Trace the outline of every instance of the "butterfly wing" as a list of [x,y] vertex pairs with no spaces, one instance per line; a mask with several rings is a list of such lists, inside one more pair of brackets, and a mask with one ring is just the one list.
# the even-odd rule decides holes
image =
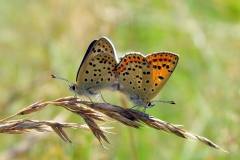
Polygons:
[[116,60],[113,57],[106,53],[101,53],[91,58],[90,61],[89,61],[82,66],[84,71],[84,72],[81,73],[81,77],[78,82],[79,82],[79,89],[83,90],[87,90],[93,93],[94,93],[97,91],[110,86],[115,80],[115,76],[113,72],[117,64]]
[[[95,40],[90,44],[81,64],[78,70],[76,78],[76,82],[78,87],[84,90],[87,86],[89,89],[89,85],[93,85],[94,86],[90,88],[93,90],[98,86],[92,83],[96,82],[100,83],[101,79],[101,78],[108,79],[108,78],[112,79],[112,73],[110,75],[110,73],[106,74],[101,74],[102,77],[98,76],[94,77],[95,73],[96,75],[94,67],[90,65],[89,64],[94,62],[95,60],[94,66],[96,65],[99,69],[104,67],[101,65],[106,65],[106,68],[110,67],[111,72],[112,72],[111,67],[113,65],[115,65],[114,68],[117,64],[118,60],[115,49],[113,45],[110,40],[106,37],[101,37],[100,39],[96,40]],[[107,61],[106,64],[98,64],[97,61],[99,62],[101,61],[97,59],[101,59],[102,57],[107,56],[107,59],[102,61]],[[86,71],[90,72],[92,74],[90,75],[86,75]],[[88,76],[87,79],[90,79],[90,81],[85,81],[86,79],[85,75],[86,76]],[[91,82],[91,81],[92,78],[95,81]],[[103,55],[102,56],[98,56],[101,55]],[[109,63],[111,63],[111,64],[107,64]],[[100,74],[101,73],[97,74],[100,75]],[[105,83],[108,84],[108,83],[109,82]],[[101,87],[104,88],[104,86]]]
[[89,46],[86,52],[78,70],[76,78],[76,82],[77,82],[82,78],[78,75],[81,75],[81,72],[83,72],[82,65],[88,62],[95,56],[102,53],[106,53],[108,54],[114,58],[117,63],[118,61],[118,60],[116,52],[114,47],[111,41],[106,37],[101,37],[100,39],[96,40],[93,41]]
[[149,101],[155,97],[160,91],[168,80],[173,72],[178,62],[179,58],[179,57],[177,54],[169,52],[165,52],[156,52],[151,54],[146,57],[147,60],[150,65],[151,71],[151,76],[152,82],[147,95],[147,101]]
[[121,85],[123,88],[123,92],[126,93],[135,99],[144,98],[147,93],[148,88],[151,86],[151,76],[150,65],[142,54],[137,52],[132,52],[130,53],[125,55],[121,60],[119,64],[116,68],[117,75],[118,79],[118,81]]

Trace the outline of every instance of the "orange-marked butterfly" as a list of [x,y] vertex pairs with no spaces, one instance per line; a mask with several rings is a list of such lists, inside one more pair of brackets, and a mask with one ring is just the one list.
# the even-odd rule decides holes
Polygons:
[[[171,52],[162,51],[164,52],[156,52],[145,56],[138,52],[131,52],[127,54],[122,58],[121,57],[120,62],[117,66],[115,70],[116,76],[120,85],[119,90],[127,95],[131,101],[136,105],[134,106],[140,106],[144,107],[144,113],[145,109],[154,106],[152,99],[156,96],[170,77],[176,66],[180,57],[176,54]],[[170,103],[174,104],[174,101],[158,101],[163,102]]]

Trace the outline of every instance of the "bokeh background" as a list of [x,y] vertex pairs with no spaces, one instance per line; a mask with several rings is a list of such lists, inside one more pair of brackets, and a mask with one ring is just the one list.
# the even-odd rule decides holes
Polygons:
[[[69,144],[65,143],[54,133],[13,135],[1,134],[0,157],[10,157],[14,159],[70,159],[99,159],[103,160],[114,159],[180,159],[184,160],[193,159],[219,160],[226,159],[236,159],[240,157],[239,146],[240,139],[239,135],[240,109],[240,20],[240,2],[235,0],[216,0],[196,1],[190,0],[184,1],[166,0],[112,1],[108,0],[98,1],[65,1],[51,0],[47,1],[0,1],[0,98],[0,119],[4,118],[39,100],[51,100],[62,97],[73,95],[68,89],[68,83],[52,79],[49,74],[53,73],[74,81],[78,68],[88,46],[93,39],[107,36],[114,44],[119,57],[130,51],[138,51],[146,55],[152,52],[161,51],[171,51],[179,54],[180,60],[173,74],[162,90],[154,100],[176,100],[176,105],[157,103],[155,107],[146,112],[167,122],[184,125],[183,128],[209,139],[228,151],[228,154],[204,145],[200,142],[187,140],[146,127],[140,130],[130,128],[116,122],[103,125],[114,127],[111,131],[117,134],[107,134],[113,145],[104,144],[110,149],[103,149],[97,140],[91,133],[84,130],[75,130],[69,129],[65,130],[73,143]],[[81,118],[57,107],[47,107],[47,108],[31,116],[18,117],[45,120],[51,120],[58,118],[65,122],[85,123]],[[122,105],[122,100],[126,97],[118,92],[104,91],[103,95],[107,102],[118,105]],[[21,150],[20,154],[15,154],[17,150]],[[128,107],[134,106],[129,101]]]

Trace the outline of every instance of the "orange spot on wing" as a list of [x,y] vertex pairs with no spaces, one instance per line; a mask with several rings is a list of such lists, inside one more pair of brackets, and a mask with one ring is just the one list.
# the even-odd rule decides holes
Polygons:
[[125,70],[127,65],[128,65],[128,63],[136,62],[141,63],[142,61],[141,57],[139,60],[136,56],[135,59],[133,55],[128,55],[122,59],[118,68],[117,66],[117,69],[116,69],[118,73],[119,73]]

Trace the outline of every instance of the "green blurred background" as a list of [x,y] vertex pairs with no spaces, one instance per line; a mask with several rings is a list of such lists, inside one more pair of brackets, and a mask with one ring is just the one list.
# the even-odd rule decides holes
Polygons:
[[[11,159],[88,159],[92,160],[99,159],[103,160],[107,159],[179,159],[183,160],[202,159],[210,160],[235,159],[240,158],[239,145],[240,139],[239,135],[240,109],[240,71],[240,2],[235,0],[216,0],[196,1],[190,0],[184,1],[166,0],[112,1],[108,0],[98,1],[60,1],[56,0],[44,1],[21,1],[0,1],[0,63],[1,67],[0,76],[0,95],[1,119],[6,117],[39,100],[51,100],[62,97],[73,95],[68,89],[68,83],[52,79],[49,74],[53,73],[74,81],[77,70],[88,46],[93,39],[107,36],[114,44],[119,57],[130,51],[138,51],[146,55],[152,52],[161,51],[171,51],[179,54],[180,60],[173,74],[165,86],[155,99],[170,100],[175,100],[177,104],[173,105],[158,103],[151,109],[147,109],[147,113],[171,123],[184,125],[183,128],[209,139],[228,151],[228,154],[207,146],[197,141],[185,140],[174,135],[165,133],[146,127],[140,130],[130,128],[116,122],[103,125],[115,127],[111,131],[117,134],[107,134],[114,147],[104,144],[110,149],[103,149],[97,140],[91,133],[84,130],[65,129],[73,144],[64,143],[55,133],[13,135],[1,134],[0,157],[14,156]],[[51,106],[33,115],[18,117],[45,120],[52,120],[57,118],[61,121],[84,124],[83,120],[79,117],[70,113],[63,109]],[[122,106],[121,99],[126,97],[118,92],[104,91],[103,95],[107,102]],[[14,149],[23,149],[20,155],[14,155]],[[128,107],[134,106],[129,102]]]

